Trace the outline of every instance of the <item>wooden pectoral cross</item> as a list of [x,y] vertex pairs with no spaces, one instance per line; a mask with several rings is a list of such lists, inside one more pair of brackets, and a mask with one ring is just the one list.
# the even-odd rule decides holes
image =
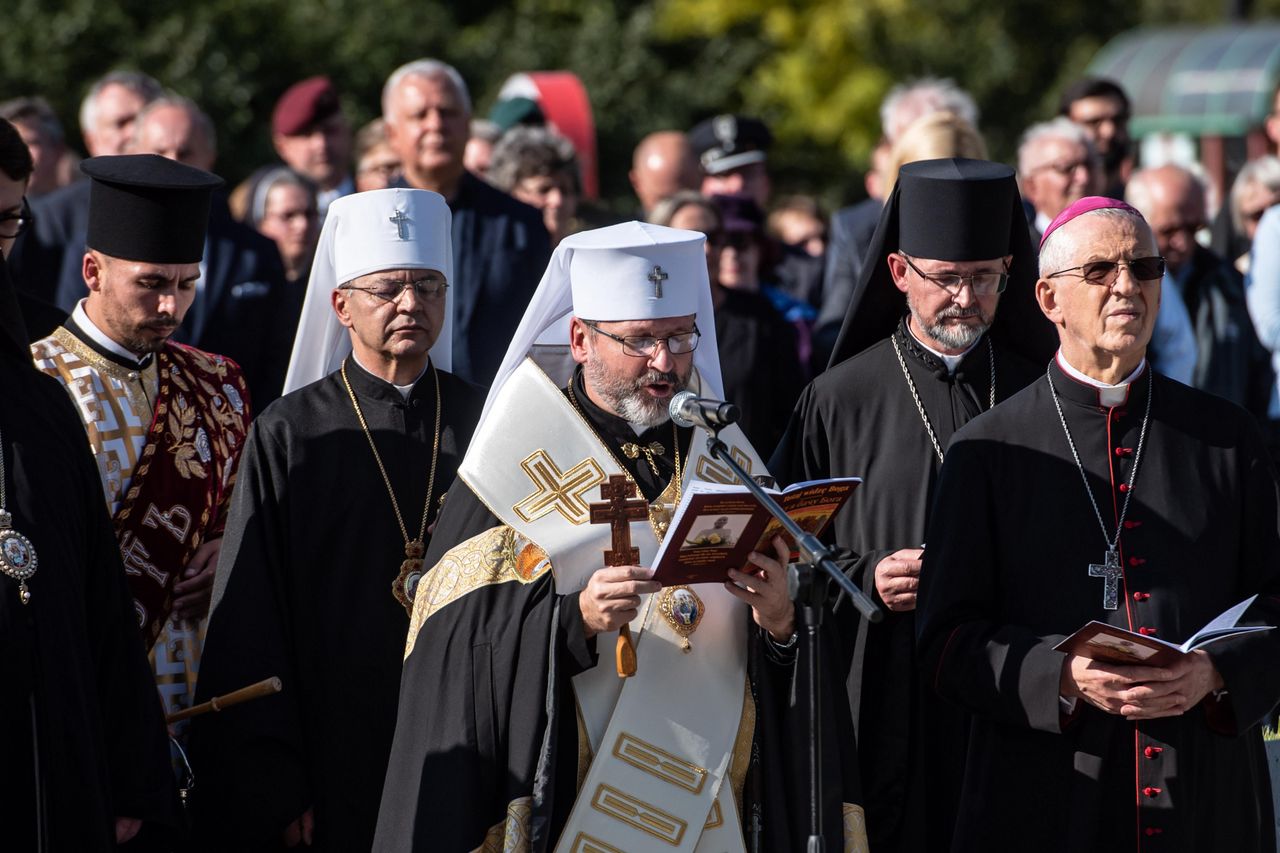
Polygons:
[[1117,552],[1113,549],[1109,549],[1102,564],[1089,564],[1088,571],[1090,577],[1099,577],[1104,579],[1103,607],[1107,610],[1117,610],[1119,597],[1119,583],[1123,573]]
[[[636,498],[636,485],[624,475],[613,475],[600,486],[602,502],[589,504],[591,524],[611,524],[612,548],[604,551],[605,566],[636,565],[639,560],[639,550],[631,545],[630,522],[648,519],[648,503],[641,498]],[[622,625],[619,631],[616,653],[616,666],[619,677],[630,677],[636,673],[636,658],[634,645],[628,625]]]

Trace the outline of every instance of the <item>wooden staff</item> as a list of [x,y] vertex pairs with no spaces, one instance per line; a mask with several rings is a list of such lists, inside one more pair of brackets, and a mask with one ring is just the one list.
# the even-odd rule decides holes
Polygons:
[[223,695],[215,697],[205,702],[166,716],[166,723],[170,724],[207,713],[220,711],[237,704],[280,692],[282,688],[282,683],[279,677],[271,677]]

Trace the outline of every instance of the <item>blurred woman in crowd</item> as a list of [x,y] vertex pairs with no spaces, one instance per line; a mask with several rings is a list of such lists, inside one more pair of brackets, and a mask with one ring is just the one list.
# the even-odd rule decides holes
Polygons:
[[505,133],[494,147],[487,177],[491,183],[519,200],[540,210],[554,248],[565,236],[578,230],[577,213],[581,189],[576,153],[571,142],[547,127],[518,125]]
[[387,188],[402,176],[400,160],[389,145],[384,119],[378,118],[368,123],[359,130],[355,139],[356,176],[355,181],[357,191],[364,191]]
[[317,189],[314,183],[302,175],[286,167],[270,167],[257,173],[250,181],[246,202],[245,221],[264,235],[272,239],[276,244],[285,267],[286,277],[290,283],[300,282],[304,286],[309,273],[320,229],[317,201]]
[[1280,203],[1280,158],[1269,155],[1248,162],[1239,172],[1230,192],[1230,207],[1235,233],[1244,237],[1249,248],[1234,261],[1235,267],[1243,274],[1248,274],[1251,251],[1260,220],[1268,208]]

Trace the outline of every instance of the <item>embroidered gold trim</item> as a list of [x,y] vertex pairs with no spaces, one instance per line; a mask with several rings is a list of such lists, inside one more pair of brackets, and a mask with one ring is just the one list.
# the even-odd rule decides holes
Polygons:
[[647,803],[610,786],[602,784],[598,788],[591,802],[593,808],[673,846],[679,845],[687,828],[687,823]]
[[[709,456],[701,456],[698,461],[696,468],[696,475],[698,479],[726,485],[738,484],[738,478],[726,467],[721,465]],[[730,447],[730,455],[748,474],[752,473],[753,463],[749,456],[737,447]]]
[[528,584],[538,579],[552,567],[546,557],[525,552],[538,547],[503,524],[480,533],[449,550],[421,581],[410,622],[405,658],[411,654],[418,634],[428,618],[456,600],[486,585],[510,582]]
[[554,511],[559,513],[565,520],[574,525],[588,523],[590,515],[588,504],[584,496],[587,491],[605,481],[605,473],[599,464],[590,456],[563,472],[544,449],[539,449],[521,461],[521,467],[537,489],[511,508],[525,523],[531,523]]
[[744,679],[744,697],[739,726],[732,750],[728,774],[736,806],[739,814],[744,814],[743,795],[746,777],[750,765],[756,725],[756,706],[751,693],[749,682]]
[[474,853],[528,853],[531,847],[530,822],[532,807],[532,797],[522,797],[508,803],[506,818],[489,829],[481,846],[475,849]]
[[708,774],[707,770],[680,758],[631,734],[624,732],[618,736],[613,751],[615,757],[666,782],[684,789],[696,795],[702,791]]
[[125,387],[131,401],[139,411],[150,412],[153,408],[158,388],[158,357],[153,359],[142,371],[137,371],[118,364],[102,356],[65,327],[59,327],[50,335],[68,352],[80,359],[85,365],[118,381]]
[[718,799],[713,801],[711,810],[703,829],[704,832],[721,826],[724,821],[719,801]]
[[624,852],[608,844],[584,833],[580,833],[575,837],[571,853],[622,853]]
[[867,838],[864,808],[857,804],[842,803],[843,834],[843,853],[870,853],[870,846]]

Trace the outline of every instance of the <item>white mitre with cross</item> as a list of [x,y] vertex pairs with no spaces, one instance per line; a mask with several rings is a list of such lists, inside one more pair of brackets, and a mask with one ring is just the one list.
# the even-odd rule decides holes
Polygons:
[[486,399],[482,424],[507,379],[537,347],[567,347],[570,316],[596,321],[626,321],[659,319],[693,315],[702,337],[693,357],[700,383],[700,395],[722,399],[722,382],[709,278],[704,248],[704,233],[633,221],[571,235],[560,242],[515,334]]
[[453,294],[454,286],[450,211],[443,197],[435,192],[404,187],[351,194],[335,200],[329,207],[314,258],[284,388],[285,394],[318,380],[338,369],[351,350],[349,332],[339,321],[330,302],[332,290],[366,274],[387,270],[408,269],[436,270],[444,275],[449,285],[441,331],[429,354],[438,370],[451,370]]

